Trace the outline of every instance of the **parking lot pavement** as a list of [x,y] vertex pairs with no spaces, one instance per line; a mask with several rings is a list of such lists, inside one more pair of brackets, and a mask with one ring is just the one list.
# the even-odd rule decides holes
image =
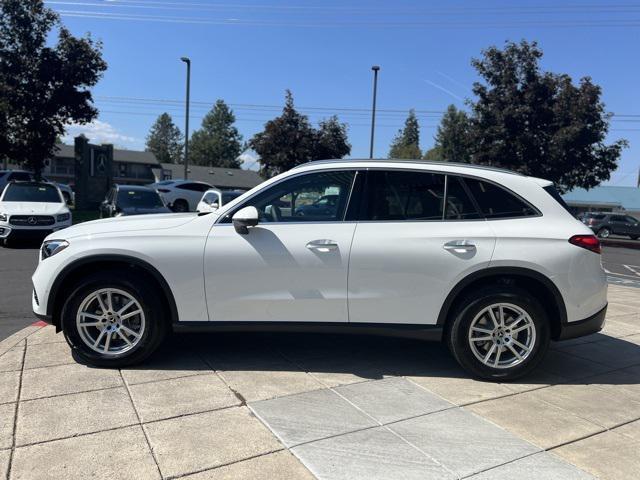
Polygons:
[[604,246],[602,253],[602,260],[603,266],[608,276],[609,283],[624,286],[640,288],[640,249],[635,249]]
[[12,479],[122,478],[257,479],[370,479],[403,478],[544,479],[635,478],[640,467],[640,296],[636,289],[610,286],[610,305],[604,332],[554,345],[537,372],[515,383],[495,384],[470,379],[455,363],[442,345],[392,338],[298,334],[174,335],[148,362],[137,367],[119,370],[97,369],[78,364],[52,327],[28,327],[0,342],[0,475]]

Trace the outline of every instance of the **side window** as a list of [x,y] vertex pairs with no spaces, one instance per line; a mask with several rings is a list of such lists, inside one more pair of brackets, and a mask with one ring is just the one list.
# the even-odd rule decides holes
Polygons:
[[441,174],[401,171],[380,171],[374,170],[369,172],[367,184],[367,211],[363,219],[378,221],[429,220],[442,220],[443,214],[443,207],[445,176]]
[[626,218],[627,223],[634,224],[638,223],[639,222],[636,218],[629,216],[624,217]]
[[204,201],[210,204],[214,202],[218,202],[218,196],[217,194],[213,192],[208,192],[210,193],[206,193],[203,198]]
[[626,217],[621,215],[612,215],[611,217],[611,221],[616,222],[620,222],[625,223],[626,221]]
[[[225,217],[222,223],[230,223],[232,215],[239,209],[249,206],[257,207],[261,222],[284,222],[343,221],[355,173],[354,171],[331,171],[306,174],[289,179],[272,186],[247,201]],[[324,196],[336,196],[336,202],[330,205],[319,202]]]
[[456,220],[477,219],[481,217],[474,204],[467,192],[460,178],[452,175],[447,175],[447,188],[445,216],[445,220]]
[[9,180],[18,181],[30,181],[31,179],[31,175],[25,172],[14,172],[10,175]]
[[502,188],[491,183],[479,180],[467,178],[464,181],[468,187],[479,206],[484,216],[488,219],[522,217],[538,215],[538,212],[534,208],[513,194]]
[[188,183],[177,186],[176,188],[179,189],[197,192],[204,192],[210,188],[208,185],[196,183]]

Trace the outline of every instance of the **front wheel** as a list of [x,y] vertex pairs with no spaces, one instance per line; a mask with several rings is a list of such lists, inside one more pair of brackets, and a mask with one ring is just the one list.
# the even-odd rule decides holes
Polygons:
[[610,229],[605,227],[600,229],[597,234],[599,238],[608,238],[611,234],[611,233]]
[[141,362],[151,354],[162,342],[167,330],[162,303],[143,278],[134,275],[126,276],[119,272],[106,272],[93,275],[83,281],[68,298],[62,310],[62,321],[65,338],[77,356],[84,362],[96,366],[117,368]]
[[480,378],[498,381],[512,380],[530,373],[542,359],[548,347],[550,336],[549,321],[544,309],[536,299],[523,290],[506,286],[483,289],[465,298],[449,324],[447,339],[449,347],[459,364],[470,373]]

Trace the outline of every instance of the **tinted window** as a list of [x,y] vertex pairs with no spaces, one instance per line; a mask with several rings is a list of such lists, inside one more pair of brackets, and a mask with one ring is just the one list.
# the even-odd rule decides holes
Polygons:
[[228,203],[243,194],[243,192],[222,192],[222,201],[223,205]]
[[206,193],[203,198],[203,201],[208,202],[206,203],[218,202],[219,200],[218,194],[214,192],[208,192],[210,193]]
[[199,192],[204,192],[211,188],[209,185],[197,183],[188,183],[181,185],[177,186],[178,189],[180,189]]
[[445,176],[440,174],[397,171],[374,171],[369,172],[367,183],[367,212],[364,219],[381,221],[386,220],[442,220]]
[[58,192],[57,188],[51,185],[43,184],[26,184],[17,183],[13,184],[9,184],[5,190],[2,200],[6,202],[32,202],[55,203],[62,203],[62,200]]
[[159,195],[153,191],[130,189],[123,188],[118,191],[117,203],[120,208],[149,208],[162,207],[163,205]]
[[564,200],[557,190],[554,185],[550,185],[542,188],[548,193],[566,210],[570,212],[570,209],[568,205]]
[[459,177],[447,175],[447,189],[445,219],[450,220],[476,219],[481,217],[466,190],[463,183]]
[[635,218],[630,216],[626,216],[626,221],[629,223],[634,224],[638,223],[638,219]]
[[621,215],[612,215],[610,218],[611,221],[620,222],[626,222],[626,217]]
[[0,172],[0,179],[2,179],[6,174],[6,172]]
[[23,172],[14,172],[9,176],[9,180],[18,181],[29,181],[31,180],[31,176],[29,173]]
[[604,214],[585,214],[584,218],[592,218],[596,220],[602,220],[607,216]]
[[[319,172],[298,176],[282,182],[270,187],[238,207],[238,209],[248,206],[256,207],[260,216],[260,222],[296,222],[319,221],[343,221],[355,172],[351,171],[339,171],[337,172]],[[318,205],[317,200],[328,195],[335,195],[338,201],[332,205]],[[224,223],[231,222],[232,212],[225,218]]]
[[489,219],[500,218],[522,217],[536,215],[537,213],[532,207],[511,193],[500,187],[491,183],[479,180],[468,178],[464,180],[479,206],[484,216]]

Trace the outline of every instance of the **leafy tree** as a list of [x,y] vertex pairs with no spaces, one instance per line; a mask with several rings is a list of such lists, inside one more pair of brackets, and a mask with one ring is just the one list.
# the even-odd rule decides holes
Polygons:
[[423,157],[424,160],[433,161],[442,161],[443,159],[442,148],[437,145],[433,145],[435,146],[426,151]]
[[472,111],[471,139],[474,162],[511,168],[526,174],[551,179],[563,190],[579,187],[589,188],[609,179],[623,148],[627,146],[626,140],[619,140],[609,145],[603,143],[609,127],[610,114],[606,114],[600,96],[602,90],[587,77],[581,79],[578,85],[574,85],[570,76],[542,71],[538,63],[543,54],[536,42],[523,41],[518,44],[508,41],[503,50],[491,47],[484,51],[481,59],[471,61],[485,83],[474,82],[473,91],[478,101],[470,104]]
[[162,163],[180,163],[182,160],[182,154],[184,145],[182,141],[183,137],[179,129],[174,123],[170,115],[165,112],[158,117],[156,121],[152,126],[146,140],[146,150],[154,154],[157,159]]
[[414,159],[421,158],[422,154],[419,145],[419,124],[413,108],[406,119],[404,128],[399,130],[392,142],[389,153],[389,158],[400,159]]
[[435,147],[426,153],[433,157],[438,154],[437,160],[464,162],[470,162],[470,122],[469,118],[465,112],[457,109],[454,105],[450,105],[442,118],[435,137]]
[[204,165],[229,168],[239,168],[242,162],[238,158],[243,149],[242,137],[234,125],[236,119],[233,112],[222,99],[218,99],[212,109],[203,119],[201,129],[194,132],[191,138],[189,162],[198,165]]
[[[92,96],[88,89],[96,84],[107,67],[101,55],[102,45],[87,36],[80,38],[74,37],[60,22],[58,15],[52,10],[45,7],[43,0],[3,0],[0,4],[0,99],[0,149],[12,162],[28,165],[39,177],[46,159],[51,157],[55,149],[56,138],[64,134],[65,126],[70,123],[85,124],[96,118],[98,112],[92,103]],[[47,46],[47,40],[52,36],[57,28],[57,42],[52,46]]]
[[345,124],[340,124],[337,117],[322,121],[318,130],[312,127],[307,116],[301,114],[295,110],[292,93],[287,89],[282,115],[266,123],[263,131],[258,133],[249,141],[249,145],[260,157],[261,168],[260,172],[263,177],[270,177],[288,170],[298,165],[309,161],[326,158],[341,158],[350,153],[351,147],[347,139]]
[[339,122],[337,116],[333,116],[328,119],[322,120],[317,131],[315,136],[316,140],[313,155],[314,159],[338,159],[350,154],[351,150],[351,146],[347,137],[347,125]]

